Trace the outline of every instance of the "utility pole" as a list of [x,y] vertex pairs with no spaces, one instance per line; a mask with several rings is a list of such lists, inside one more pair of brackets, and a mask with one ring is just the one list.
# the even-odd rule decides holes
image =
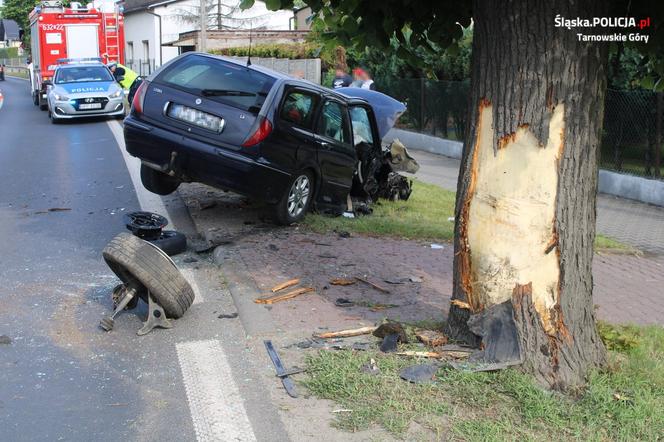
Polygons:
[[200,39],[199,52],[206,52],[206,43],[207,37],[206,33],[207,29],[207,15],[206,0],[200,0]]

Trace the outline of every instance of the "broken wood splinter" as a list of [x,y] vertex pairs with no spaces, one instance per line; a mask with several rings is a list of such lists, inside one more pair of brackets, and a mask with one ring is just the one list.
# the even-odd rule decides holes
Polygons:
[[439,359],[443,356],[439,353],[435,352],[412,351],[411,351],[404,351],[400,352],[396,352],[395,354],[401,356],[415,357],[419,357],[432,358]]
[[293,298],[301,295],[307,293],[315,291],[313,287],[306,287],[302,288],[299,288],[289,292],[282,294],[266,298],[258,298],[253,302],[260,304],[271,304]]
[[271,290],[272,293],[277,292],[286,288],[288,288],[297,284],[300,282],[300,279],[295,278],[297,279],[292,279],[274,286]]
[[472,308],[470,304],[466,302],[456,299],[455,299],[451,301],[451,304],[459,308],[464,309],[472,310]]
[[351,337],[356,336],[373,333],[377,327],[373,326],[366,327],[362,327],[357,329],[351,329],[334,332],[317,333],[312,336],[319,338],[326,339],[330,338]]
[[331,280],[330,279],[330,284],[335,285],[345,286],[352,285],[356,283],[356,281],[352,279],[340,278],[335,278]]

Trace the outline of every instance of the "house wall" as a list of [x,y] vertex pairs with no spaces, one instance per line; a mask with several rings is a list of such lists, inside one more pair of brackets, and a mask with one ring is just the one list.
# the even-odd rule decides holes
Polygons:
[[[147,66],[158,66],[162,63],[159,45],[159,27],[158,18],[153,15],[142,11],[125,14],[125,53],[128,66],[141,74],[147,75],[146,71]],[[140,61],[142,68],[135,65]],[[134,64],[130,59],[132,52]]]
[[[159,18],[147,11],[141,11],[131,12],[125,16],[125,25],[126,43],[133,42],[135,59],[145,59],[146,55],[141,52],[142,40],[149,40],[150,50],[149,58],[155,60],[155,65],[159,66],[164,63],[179,55],[179,47],[168,46],[168,43],[178,40],[181,33],[198,30],[200,26],[196,15],[200,4],[199,0],[184,0],[148,9],[149,11],[161,17],[161,51],[159,51]],[[288,30],[291,25],[292,11],[269,11],[263,2],[255,2],[253,7],[247,10],[243,10],[233,7],[239,4],[239,0],[220,0],[223,15],[231,14],[231,17],[222,17],[222,26],[237,29],[252,29]],[[209,17],[208,29],[216,29],[217,23],[216,16]],[[213,4],[218,4],[213,0]]]

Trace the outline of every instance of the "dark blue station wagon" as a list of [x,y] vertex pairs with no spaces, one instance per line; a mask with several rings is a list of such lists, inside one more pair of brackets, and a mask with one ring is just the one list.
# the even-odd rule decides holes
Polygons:
[[181,182],[199,182],[264,201],[273,206],[276,220],[283,225],[300,221],[313,206],[320,210],[343,211],[363,152],[381,153],[381,142],[373,108],[363,99],[348,97],[321,86],[254,65],[246,65],[222,57],[198,53],[187,53],[171,61],[145,80],[134,96],[131,112],[123,124],[127,151],[142,160],[141,175],[143,185],[152,192],[163,195],[174,192]]

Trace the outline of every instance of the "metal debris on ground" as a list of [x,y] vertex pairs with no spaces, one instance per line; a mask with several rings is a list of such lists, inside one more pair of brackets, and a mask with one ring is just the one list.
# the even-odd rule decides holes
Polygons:
[[357,282],[355,279],[339,278],[333,278],[330,282],[331,285],[335,285],[346,286],[355,284]]
[[387,289],[372,282],[367,279],[360,277],[356,276],[355,278],[356,280],[368,285],[381,292],[386,294],[390,294],[390,291]]
[[271,290],[273,293],[298,284],[300,283],[300,279],[295,278],[297,279],[292,279],[279,284],[275,285]]
[[440,244],[434,243],[433,242],[430,246],[431,249],[435,249],[437,250],[444,249],[444,246]]
[[373,333],[377,328],[376,326],[368,326],[354,329],[350,329],[333,332],[315,333],[314,338],[326,339],[333,338],[351,337]]
[[294,298],[304,294],[309,293],[314,291],[314,287],[302,287],[283,294],[276,295],[266,298],[259,298],[254,300],[255,303],[260,304],[272,304]]
[[416,384],[433,383],[436,378],[436,374],[440,367],[440,365],[435,363],[429,363],[427,364],[418,364],[407,367],[401,370],[400,374],[400,378]]
[[296,398],[298,397],[293,380],[289,377],[290,373],[284,367],[281,360],[272,343],[271,340],[265,340],[264,343],[268,354],[275,367],[276,371],[276,375],[280,378],[285,389],[289,396]]
[[339,307],[351,307],[355,305],[355,303],[353,301],[346,298],[337,298],[335,301],[335,305]]
[[482,341],[481,349],[474,352],[469,359],[474,363],[490,365],[495,370],[522,363],[523,359],[521,353],[519,337],[514,317],[514,309],[511,299],[500,304],[495,305],[477,314],[471,315],[467,322],[471,332],[481,337]]
[[396,352],[400,338],[399,333],[392,333],[394,334],[389,334],[384,337],[382,342],[379,347],[381,352],[388,353]]
[[409,283],[407,282],[414,283],[422,283],[423,279],[417,276],[407,276],[409,277],[404,277],[394,278],[384,279],[385,282],[395,285]]
[[221,314],[217,316],[217,318],[222,319],[233,319],[238,317],[238,313],[236,312],[228,314]]

